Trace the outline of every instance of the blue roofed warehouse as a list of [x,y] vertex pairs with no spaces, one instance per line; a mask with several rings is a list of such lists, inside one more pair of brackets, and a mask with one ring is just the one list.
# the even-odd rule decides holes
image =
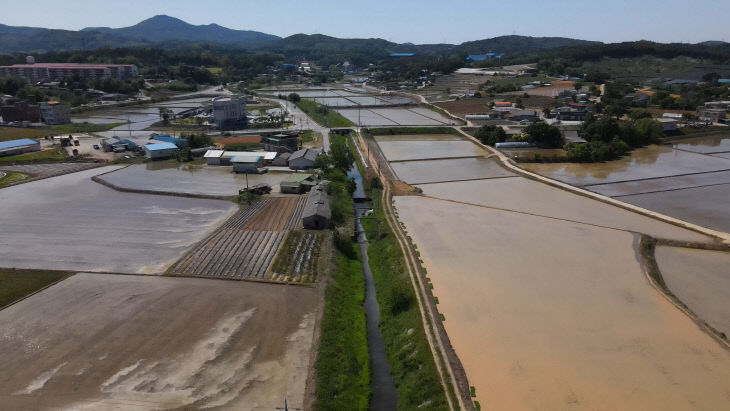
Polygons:
[[149,144],[144,146],[145,154],[146,158],[154,160],[159,159],[166,159],[176,155],[179,149],[175,144],[166,142],[161,143]]
[[40,151],[40,142],[36,140],[30,139],[20,139],[16,140],[12,140],[8,141],[0,142],[0,156],[7,156],[25,153],[29,152]]

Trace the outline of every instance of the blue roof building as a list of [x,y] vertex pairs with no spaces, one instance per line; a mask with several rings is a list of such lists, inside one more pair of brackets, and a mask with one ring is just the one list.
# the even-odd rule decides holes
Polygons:
[[165,159],[177,154],[178,148],[175,144],[167,142],[148,144],[144,146],[145,154],[148,159]]
[[188,143],[187,139],[177,138],[173,137],[169,135],[160,135],[153,137],[153,140],[164,142],[173,143],[179,148],[187,147]]
[[25,138],[27,139],[22,139],[0,142],[0,156],[14,155],[33,151],[40,151],[40,142],[36,140]]
[[476,61],[474,62],[484,61],[487,59],[488,55],[482,54],[471,54],[467,56],[467,60]]
[[718,83],[725,84],[726,84],[730,83],[730,79],[726,79],[722,78],[724,79],[718,79]]
[[415,53],[392,53],[391,52],[390,57],[410,57],[415,56]]

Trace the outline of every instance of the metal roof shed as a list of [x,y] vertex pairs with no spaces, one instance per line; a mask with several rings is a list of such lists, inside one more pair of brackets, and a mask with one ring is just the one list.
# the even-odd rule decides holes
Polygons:
[[156,160],[157,159],[166,159],[177,154],[178,148],[175,144],[164,142],[165,143],[148,144],[144,146],[145,154],[148,159]]
[[318,230],[325,229],[329,226],[331,215],[328,198],[323,186],[320,184],[312,188],[308,196],[302,216],[302,222],[305,229],[314,229]]
[[40,142],[36,140],[25,138],[27,139],[22,139],[0,142],[0,156],[4,156],[17,154],[34,151],[40,151]]
[[258,173],[258,168],[262,161],[262,157],[258,155],[254,156],[248,155],[242,155],[231,158],[231,162],[233,166],[233,171],[236,173]]
[[221,157],[223,156],[224,152],[223,150],[208,150],[204,155],[205,160],[208,165],[221,165]]

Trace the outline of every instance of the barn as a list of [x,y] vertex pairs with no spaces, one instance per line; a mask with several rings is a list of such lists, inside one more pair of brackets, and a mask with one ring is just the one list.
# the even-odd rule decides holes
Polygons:
[[312,188],[308,195],[302,216],[302,221],[304,228],[309,229],[321,230],[329,227],[331,216],[331,212],[328,199],[325,188],[321,183]]

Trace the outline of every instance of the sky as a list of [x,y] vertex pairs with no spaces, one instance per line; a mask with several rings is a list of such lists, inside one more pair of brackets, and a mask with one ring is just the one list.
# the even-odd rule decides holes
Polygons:
[[434,0],[380,0],[335,2],[322,0],[221,0],[210,2],[195,0],[126,0],[122,2],[75,0],[35,0],[27,2],[0,0],[0,24],[76,30],[91,26],[126,27],[158,14],[166,14],[196,25],[214,23],[234,29],[259,31],[284,37],[296,33],[321,34],[346,38],[381,38],[400,43],[457,43],[512,34],[535,36],[558,36],[610,42],[630,41],[643,39],[661,42],[697,42],[709,40],[730,40],[726,22],[730,12],[730,0],[596,0],[571,1],[503,0],[462,1]]

